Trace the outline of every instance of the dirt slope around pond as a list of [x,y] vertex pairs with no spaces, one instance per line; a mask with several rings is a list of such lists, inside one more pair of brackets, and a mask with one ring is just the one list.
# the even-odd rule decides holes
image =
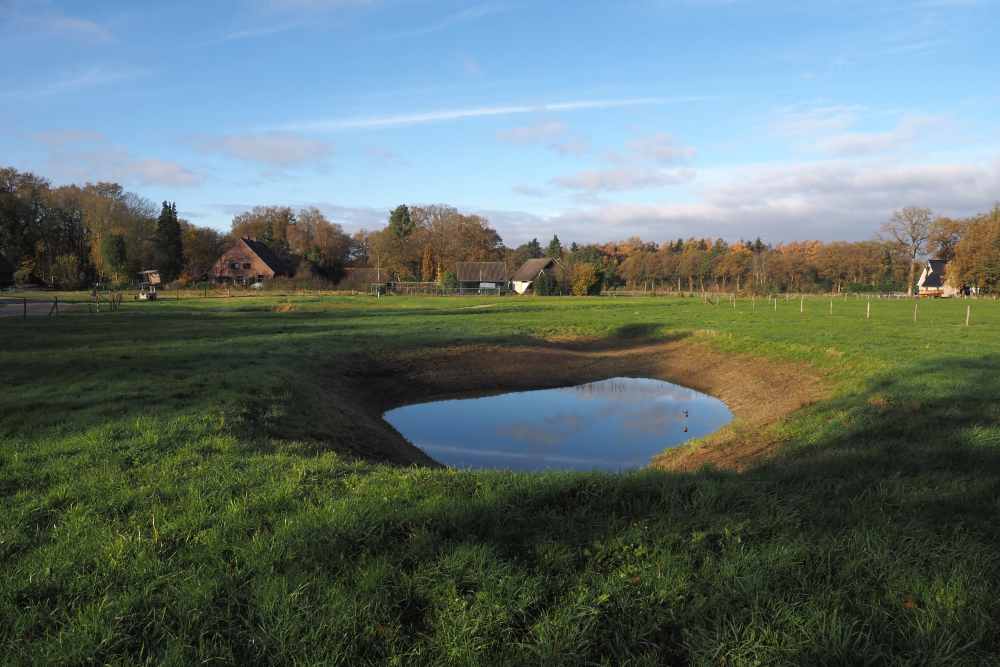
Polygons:
[[[653,462],[654,466],[666,469],[695,469],[708,462],[735,470],[770,454],[780,443],[770,429],[793,412],[829,395],[831,390],[818,373],[806,365],[721,352],[697,337],[675,340],[572,339],[533,341],[530,346],[476,347],[455,347],[396,353],[365,361],[349,371],[353,390],[369,412],[382,412],[405,404],[443,398],[569,386],[620,376],[645,377],[673,382],[714,396],[725,402],[735,416],[734,422],[699,442],[679,447]],[[363,458],[426,464],[426,456],[410,445],[412,457],[400,452],[387,456],[385,451],[357,452]],[[393,440],[402,439],[393,431]]]

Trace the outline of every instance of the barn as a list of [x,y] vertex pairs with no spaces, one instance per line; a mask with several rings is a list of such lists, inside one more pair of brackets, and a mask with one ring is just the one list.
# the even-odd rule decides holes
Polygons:
[[523,265],[514,272],[510,279],[511,284],[514,291],[519,294],[524,294],[531,286],[534,280],[540,275],[544,274],[551,275],[555,275],[557,266],[556,261],[552,258],[528,259]]
[[264,243],[253,237],[243,237],[218,260],[209,273],[209,279],[215,283],[246,285],[288,275],[288,269],[282,260]]
[[456,262],[456,277],[462,289],[486,289],[497,290],[501,293],[506,292],[507,282],[507,271],[505,262]]

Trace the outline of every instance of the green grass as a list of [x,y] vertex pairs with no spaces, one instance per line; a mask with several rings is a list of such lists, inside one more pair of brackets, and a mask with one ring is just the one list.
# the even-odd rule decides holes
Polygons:
[[[126,303],[114,314],[0,320],[0,655],[2,664],[329,664],[888,665],[997,664],[1000,653],[1000,422],[1000,302],[925,300],[914,325],[912,301],[872,301],[872,320],[865,319],[866,302],[817,300],[795,303],[705,306],[697,299],[372,299],[365,297],[260,297]],[[785,442],[782,459],[746,473],[519,473],[377,466],[351,462],[335,454],[399,438],[362,409],[365,365],[393,355],[448,345],[531,345],[544,336],[657,337],[699,330],[717,332],[704,339],[722,350],[808,363],[831,379],[835,395],[774,428]],[[262,309],[291,301],[303,311],[267,312]],[[972,327],[962,326],[971,303]]]

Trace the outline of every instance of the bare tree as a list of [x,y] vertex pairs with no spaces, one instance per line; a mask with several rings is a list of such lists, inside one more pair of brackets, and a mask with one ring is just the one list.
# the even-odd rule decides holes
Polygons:
[[917,255],[922,253],[925,246],[931,235],[934,215],[931,209],[910,205],[895,212],[890,220],[884,223],[881,229],[909,250],[910,260],[908,287],[908,295],[912,297],[914,266]]

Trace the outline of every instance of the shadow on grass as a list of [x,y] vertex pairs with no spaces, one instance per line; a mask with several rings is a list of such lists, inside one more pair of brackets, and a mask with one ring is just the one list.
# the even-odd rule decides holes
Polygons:
[[[249,663],[441,664],[974,664],[994,662],[1000,649],[997,512],[1000,495],[1000,363],[990,356],[914,362],[869,382],[864,392],[814,405],[787,425],[789,439],[781,458],[741,474],[708,469],[692,474],[658,472],[543,474],[371,467],[280,444],[281,438],[339,437],[359,448],[387,435],[358,401],[365,397],[352,380],[334,377],[322,396],[312,381],[319,364],[342,372],[381,341],[393,341],[400,328],[372,330],[303,312],[213,318],[189,325],[158,315],[83,330],[67,325],[25,339],[19,356],[6,355],[0,375],[18,391],[1,405],[0,530],[0,648],[17,663],[78,662],[188,664],[213,660]],[[622,339],[656,336],[660,325],[627,324],[616,332]],[[447,335],[411,331],[403,346],[446,343]],[[157,327],[174,332],[160,341]]]

